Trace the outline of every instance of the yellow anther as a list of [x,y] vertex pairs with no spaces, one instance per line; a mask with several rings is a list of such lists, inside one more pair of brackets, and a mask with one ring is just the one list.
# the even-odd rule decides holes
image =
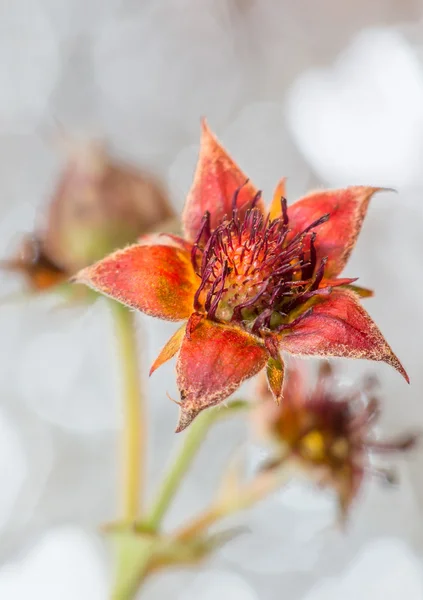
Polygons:
[[326,454],[325,449],[325,440],[323,434],[317,430],[313,430],[306,434],[301,440],[301,451],[305,454],[307,458],[314,460],[320,460],[324,459]]

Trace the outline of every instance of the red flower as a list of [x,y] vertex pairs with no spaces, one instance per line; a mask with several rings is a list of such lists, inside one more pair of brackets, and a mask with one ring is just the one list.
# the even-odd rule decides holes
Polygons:
[[201,410],[219,403],[236,390],[241,383],[267,366],[268,381],[277,401],[282,396],[283,362],[280,352],[285,351],[298,355],[355,357],[384,361],[393,366],[408,380],[405,371],[378,329],[359,302],[359,296],[372,294],[352,285],[355,280],[338,278],[354,246],[370,199],[379,188],[361,187],[314,192],[287,207],[284,197],[284,181],[280,183],[267,214],[260,195],[203,122],[201,148],[193,184],[188,196],[183,216],[185,238],[167,235],[152,240],[148,238],[115,253],[78,273],[76,280],[147,314],[169,320],[189,320],[173,336],[154,363],[151,372],[178,352],[177,380],[181,395],[181,412],[177,431],[184,429]]
[[[341,512],[344,517],[352,501],[358,493],[366,471],[372,471],[368,457],[373,453],[383,453],[409,450],[415,445],[417,434],[406,434],[395,440],[380,441],[370,437],[371,429],[379,412],[379,403],[373,392],[374,381],[369,380],[360,386],[342,394],[337,387],[337,382],[330,364],[325,362],[320,370],[317,382],[311,389],[307,389],[305,373],[300,371],[297,365],[288,368],[284,390],[284,401],[278,406],[274,403],[265,381],[261,381],[258,390],[259,402],[252,415],[254,427],[261,437],[275,442],[276,452],[265,467],[271,469],[286,466],[287,461],[295,461],[296,465],[304,469],[322,486],[331,485],[338,494]],[[390,480],[393,473],[373,468],[373,472]]]

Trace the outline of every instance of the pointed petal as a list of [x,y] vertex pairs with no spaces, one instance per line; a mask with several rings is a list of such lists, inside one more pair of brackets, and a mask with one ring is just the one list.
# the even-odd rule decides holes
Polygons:
[[368,298],[374,296],[374,291],[354,284],[358,278],[337,278],[333,279],[323,279],[320,284],[319,288],[333,287],[337,287],[341,286],[354,292],[361,298]]
[[[187,198],[182,218],[184,229],[187,239],[192,240],[196,238],[203,217],[206,211],[209,211],[212,231],[219,224],[225,215],[231,216],[235,191],[239,190],[237,205],[241,218],[252,205],[258,191],[251,182],[247,182],[248,178],[232,159],[208,127],[205,120],[202,120],[202,133],[199,156],[192,186]],[[262,200],[258,200],[256,206],[264,212],[264,206]]]
[[172,358],[178,351],[181,345],[185,333],[186,323],[178,329],[168,341],[162,349],[150,369],[149,375],[151,376],[160,366]]
[[200,411],[208,407],[218,404],[234,392],[242,382],[258,373],[265,365],[268,358],[268,352],[255,337],[236,327],[223,325],[204,318],[200,315],[194,314],[191,318],[187,327],[187,332],[181,346],[177,364],[177,381],[181,394],[181,415],[177,431],[184,430]]
[[85,284],[97,291],[133,308],[140,310],[149,315],[172,321],[182,320],[189,317],[193,309],[193,298],[198,285],[191,263],[189,252],[178,247],[161,245],[140,245],[136,244],[113,253],[95,264],[80,271],[72,281]]
[[358,295],[361,298],[366,298],[373,297],[374,295],[374,291],[370,289],[359,286],[353,285],[348,285],[347,288]]
[[358,186],[335,190],[326,190],[313,192],[299,200],[288,208],[289,223],[294,233],[300,232],[311,223],[328,212],[330,216],[328,221],[318,226],[315,244],[318,259],[328,256],[328,262],[325,269],[325,276],[329,278],[336,277],[343,269],[355,244],[371,198],[377,191],[383,191],[383,188]]
[[277,360],[271,357],[267,363],[266,371],[268,384],[271,391],[278,405],[282,398],[282,394],[284,378],[284,364],[282,360]]
[[281,216],[282,211],[281,208],[281,199],[285,198],[286,190],[285,186],[286,182],[286,178],[282,178],[279,182],[274,192],[273,198],[270,206],[269,211],[270,220],[273,220]]
[[323,279],[320,284],[319,288],[331,287],[348,286],[356,281],[357,281],[358,278],[336,278],[334,279]]
[[281,337],[282,349],[296,355],[359,358],[386,362],[399,371],[407,381],[409,381],[406,372],[377,327],[368,314],[359,303],[357,295],[349,290],[336,288],[329,296],[314,306],[311,314],[305,317],[290,331]]

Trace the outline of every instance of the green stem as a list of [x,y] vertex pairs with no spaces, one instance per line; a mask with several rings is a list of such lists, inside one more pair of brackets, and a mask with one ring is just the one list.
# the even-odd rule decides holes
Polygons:
[[206,531],[217,522],[239,511],[242,511],[253,506],[265,498],[271,493],[278,489],[288,481],[291,473],[286,466],[285,469],[277,471],[270,471],[258,474],[255,479],[237,490],[232,490],[230,496],[223,500],[219,500],[206,509],[205,511],[183,526],[175,535],[178,540],[190,539],[193,535],[198,535]]
[[123,516],[125,521],[132,523],[137,520],[142,509],[141,504],[141,494],[144,487],[145,471],[146,421],[146,410],[141,385],[138,363],[137,341],[135,321],[135,313],[119,303],[112,301],[111,306],[115,322],[115,326],[122,371],[123,386],[124,420],[122,445],[123,459]]
[[180,486],[184,477],[192,463],[211,426],[218,420],[226,417],[230,414],[241,410],[245,410],[248,406],[247,402],[241,400],[237,400],[230,403],[227,408],[212,408],[205,411],[199,415],[188,429],[179,452],[176,458],[170,467],[162,483],[152,510],[145,523],[153,530],[157,530],[160,526],[165,514]]
[[136,595],[147,573],[152,550],[152,543],[147,539],[141,538],[132,532],[128,532],[115,539],[115,552],[116,556],[115,571],[115,579],[111,595],[111,600],[132,600]]

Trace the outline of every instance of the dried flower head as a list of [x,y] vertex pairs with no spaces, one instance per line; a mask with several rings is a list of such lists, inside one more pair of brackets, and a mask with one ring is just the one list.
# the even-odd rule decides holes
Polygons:
[[[362,483],[365,472],[372,471],[369,461],[371,453],[380,453],[404,451],[413,447],[417,438],[416,434],[407,434],[391,441],[378,441],[370,434],[379,412],[379,402],[375,394],[375,380],[368,378],[357,387],[346,390],[340,387],[331,365],[325,362],[321,365],[316,384],[309,387],[305,370],[294,364],[287,369],[283,402],[278,407],[272,400],[272,396],[265,381],[261,379],[257,390],[258,402],[252,416],[254,425],[261,436],[274,442],[274,454],[266,468],[276,468],[286,465],[287,461],[294,461],[308,472],[320,485],[333,487],[338,495],[341,512],[344,517]],[[373,468],[374,472],[385,475],[387,473]]]
[[369,295],[369,291],[354,286],[355,279],[346,279],[339,276],[356,242],[370,199],[381,188],[359,187],[314,192],[287,207],[283,181],[278,185],[270,208],[266,212],[262,197],[204,123],[198,165],[183,215],[185,238],[165,235],[157,240],[147,240],[117,252],[80,272],[75,280],[150,315],[173,321],[187,320],[166,345],[153,365],[151,372],[178,352],[177,379],[181,396],[178,432],[187,427],[201,410],[219,403],[235,391],[240,384],[266,367],[269,384],[277,401],[282,397],[284,367],[281,350],[296,355],[351,357],[384,361],[394,367],[408,380],[403,367],[359,301],[359,297]]
[[24,273],[32,289],[42,291],[66,280],[77,271],[118,248],[134,242],[139,236],[172,219],[174,214],[166,195],[158,181],[151,176],[132,167],[117,162],[109,156],[103,144],[88,141],[71,145],[68,161],[48,208],[46,221],[35,234],[25,239],[16,257],[3,263],[5,268]]

